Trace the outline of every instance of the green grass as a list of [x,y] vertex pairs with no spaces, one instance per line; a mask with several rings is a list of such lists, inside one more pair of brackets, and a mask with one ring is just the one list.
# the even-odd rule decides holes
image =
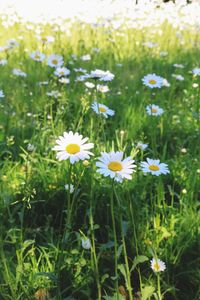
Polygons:
[[[193,88],[192,83],[200,83],[199,77],[194,77],[189,71],[198,66],[199,48],[195,46],[200,38],[192,28],[185,29],[182,34],[183,45],[176,35],[176,30],[166,21],[160,28],[162,35],[150,28],[140,29],[128,28],[125,23],[120,29],[96,27],[77,22],[65,27],[53,24],[46,25],[38,24],[28,29],[24,23],[19,22],[7,28],[1,24],[0,44],[5,45],[8,39],[15,38],[21,43],[12,49],[0,52],[0,58],[7,58],[8,64],[0,67],[0,87],[6,96],[0,99],[0,284],[0,299],[22,300],[33,299],[136,299],[136,293],[143,299],[174,299],[197,300],[199,296],[199,219],[198,208],[200,177],[200,121],[195,117],[199,112],[199,87]],[[80,133],[94,143],[93,156],[86,167],[81,161],[71,167],[68,161],[57,161],[53,149],[57,137],[70,130]],[[95,162],[101,151],[124,151],[125,156],[133,155],[138,169],[131,180],[113,184],[111,179],[102,177],[96,170]],[[73,69],[83,67],[89,72],[97,68],[111,71],[116,77],[109,84],[110,91],[106,94],[98,93],[97,100],[115,110],[115,116],[104,120],[90,109],[95,96],[94,90],[85,88],[84,82],[75,82],[76,74]],[[65,64],[71,71],[69,85],[60,83],[46,62],[36,63],[28,56],[36,49],[48,55],[55,53],[63,55]],[[169,165],[170,174],[157,177],[143,174],[138,165],[148,157],[158,159]],[[153,91],[143,85],[141,79],[148,73],[155,73],[167,79],[172,85]],[[150,260],[155,255],[166,263],[166,270],[157,276],[150,267]],[[149,103],[155,103],[164,109],[164,114],[159,117],[147,116],[145,108]],[[56,41],[45,46],[36,37],[36,30],[40,29],[43,35],[53,35]],[[12,68],[19,68],[28,74],[26,79],[12,75]],[[83,234],[91,240],[91,250],[83,249],[81,242]],[[134,145],[139,141],[150,144],[145,151],[137,150]],[[70,182],[74,184],[76,190],[70,196],[63,186]],[[157,47],[150,49],[142,44],[150,40],[159,43]],[[45,95],[52,90],[58,90],[60,95],[57,99]],[[183,74],[185,81],[176,81],[172,73]],[[90,53],[92,58],[87,62],[80,60],[80,56]],[[173,63],[185,64],[185,69],[174,69]],[[31,152],[26,149],[29,143],[36,147]],[[160,51],[169,51],[166,57],[159,56]],[[42,81],[48,81],[48,85],[37,85]],[[100,53],[94,53],[93,48],[100,48]],[[77,60],[72,59],[71,54],[77,54]]]

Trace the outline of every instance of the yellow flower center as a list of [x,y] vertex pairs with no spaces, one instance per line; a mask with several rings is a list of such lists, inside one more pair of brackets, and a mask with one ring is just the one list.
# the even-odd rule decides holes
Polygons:
[[75,154],[79,152],[80,152],[80,146],[76,144],[70,144],[66,146],[66,152],[68,152],[70,154]]
[[110,170],[115,172],[123,170],[122,169],[122,164],[120,162],[114,161],[112,163],[111,161],[108,165],[108,167]]
[[35,59],[40,59],[40,55],[36,54],[35,57]]
[[64,75],[64,71],[60,71],[60,75]]
[[106,109],[103,107],[99,107],[99,111],[103,113],[104,112],[106,112]]
[[156,108],[152,108],[151,111],[152,113],[156,113],[157,111],[157,109]]
[[148,81],[150,82],[149,83],[153,85],[156,84],[156,80],[152,79]]
[[160,269],[160,265],[158,263],[154,263],[154,266],[153,267],[155,271],[159,271]]
[[158,171],[160,169],[159,166],[155,165],[150,165],[149,168],[151,171]]
[[58,63],[58,62],[55,58],[53,61],[52,59],[52,64],[57,65]]

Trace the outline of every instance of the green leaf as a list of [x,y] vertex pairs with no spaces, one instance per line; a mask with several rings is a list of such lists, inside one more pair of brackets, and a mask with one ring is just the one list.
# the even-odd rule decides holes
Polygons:
[[144,286],[146,287],[142,288],[141,295],[141,300],[146,300],[150,299],[150,298],[153,294],[155,290],[156,289],[152,286]]
[[134,270],[139,263],[142,263],[149,260],[150,259],[146,256],[142,255],[139,255],[135,257],[133,263],[133,265],[130,271],[131,272]]
[[37,276],[44,276],[50,279],[51,281],[56,282],[57,282],[57,278],[55,274],[51,272],[39,272],[34,274]]

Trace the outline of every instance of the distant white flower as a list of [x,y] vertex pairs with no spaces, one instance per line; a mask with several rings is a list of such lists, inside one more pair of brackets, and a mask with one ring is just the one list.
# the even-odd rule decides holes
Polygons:
[[47,92],[46,94],[51,97],[58,98],[60,95],[61,97],[61,95],[59,91],[54,91],[54,90],[50,92]]
[[200,76],[200,68],[197,68],[197,67],[193,69],[192,72],[194,75]]
[[157,45],[159,44],[155,43],[148,41],[150,42],[145,42],[141,45],[148,47],[149,48],[153,48],[159,46]]
[[5,96],[3,91],[1,89],[0,91],[0,98],[4,98]]
[[82,247],[87,250],[89,250],[91,247],[91,243],[89,239],[85,237],[86,238],[82,238],[81,241]]
[[88,71],[82,68],[74,68],[74,71],[77,72],[86,73]]
[[31,152],[35,150],[35,146],[33,144],[29,143],[27,146],[27,150],[30,152]]
[[157,116],[162,115],[164,111],[163,109],[158,106],[154,104],[153,104],[146,106],[146,110],[148,115]]
[[170,83],[166,80],[168,79],[163,78],[163,81],[162,86],[167,87],[171,86],[170,85]]
[[184,65],[182,64],[173,64],[174,67],[179,68],[184,68]]
[[132,179],[132,178],[131,174],[136,171],[133,169],[137,166],[133,164],[134,162],[131,157],[128,157],[123,160],[122,161],[124,153],[122,152],[116,151],[118,152],[109,152],[111,153],[102,152],[98,162],[96,162],[96,166],[98,167],[97,171],[101,174],[106,177],[108,176],[116,181],[121,183],[124,179]]
[[7,41],[7,45],[12,48],[19,45],[19,44],[15,39],[11,39]]
[[64,67],[60,67],[56,68],[56,69],[54,73],[55,75],[59,77],[66,76],[70,74],[70,70],[68,68]]
[[90,72],[92,73],[89,74],[90,78],[102,81],[112,81],[114,78],[116,76],[109,71],[105,71],[98,69],[95,70]]
[[48,85],[50,83],[47,81],[41,81],[37,83],[40,85]]
[[3,66],[7,64],[7,59],[0,59],[0,65],[4,65]]
[[192,86],[194,88],[196,88],[200,85],[197,83],[193,83]]
[[136,148],[138,148],[142,150],[143,152],[148,146],[148,144],[145,144],[141,142],[139,142],[136,144]]
[[84,81],[90,77],[88,76],[90,75],[87,74],[83,75],[77,76],[75,81],[80,81],[80,82]]
[[153,73],[154,74],[149,74],[143,77],[142,80],[144,85],[149,87],[152,88],[161,88],[163,84],[163,78]]
[[75,189],[74,185],[70,184],[65,184],[65,186],[64,186],[66,191],[70,190],[69,191],[71,195],[73,193]]
[[147,162],[144,161],[140,163],[142,171],[145,173],[149,173],[153,175],[158,176],[161,174],[165,174],[170,173],[169,168],[168,170],[168,165],[164,163],[160,163],[160,160],[156,160],[148,158],[147,157]]
[[70,132],[64,132],[63,136],[59,136],[59,139],[55,140],[57,145],[53,147],[53,150],[57,151],[56,158],[61,161],[69,159],[71,164],[73,164],[78,161],[81,160],[89,159],[91,155],[93,155],[94,154],[89,151],[88,150],[94,147],[94,143],[89,143],[85,144],[88,139],[87,137],[85,138],[77,133],[74,134],[71,130]]
[[59,79],[59,82],[65,84],[69,84],[70,83],[70,79],[68,78],[63,77]]
[[151,263],[151,267],[152,269],[155,273],[164,271],[166,268],[166,266],[164,262],[159,259],[154,258],[150,261]]
[[12,71],[13,74],[20,77],[27,77],[27,74],[20,69],[14,68]]
[[181,81],[185,80],[184,79],[184,77],[182,75],[178,74],[172,74],[172,78],[173,76],[176,80]]
[[44,44],[49,44],[54,42],[55,40],[56,39],[52,36],[38,36],[38,40],[39,40]]
[[42,53],[38,51],[35,51],[31,53],[30,56],[32,59],[38,62],[42,62],[45,58],[45,54]]
[[90,82],[85,82],[85,85],[86,87],[91,89],[95,87],[95,84],[94,84]]
[[109,92],[109,87],[106,85],[102,85],[98,84],[97,87],[97,91],[102,92],[100,93],[105,93]]
[[161,51],[160,54],[160,56],[164,57],[168,55],[168,52],[166,51]]
[[114,110],[109,109],[106,105],[95,102],[91,105],[91,107],[95,113],[100,114],[104,116],[106,119],[109,116],[113,116],[115,114]]
[[61,55],[53,54],[49,56],[48,59],[47,64],[51,67],[52,67],[56,68],[61,66],[62,64],[63,66],[63,57]]
[[82,56],[79,58],[83,61],[87,61],[91,60],[91,58],[90,54],[87,54]]

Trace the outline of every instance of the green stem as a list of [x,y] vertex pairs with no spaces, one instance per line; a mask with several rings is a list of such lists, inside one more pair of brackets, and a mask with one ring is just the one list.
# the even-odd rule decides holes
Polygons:
[[161,275],[157,274],[157,283],[158,295],[158,299],[161,300],[162,300],[161,290],[160,283],[160,276]]

